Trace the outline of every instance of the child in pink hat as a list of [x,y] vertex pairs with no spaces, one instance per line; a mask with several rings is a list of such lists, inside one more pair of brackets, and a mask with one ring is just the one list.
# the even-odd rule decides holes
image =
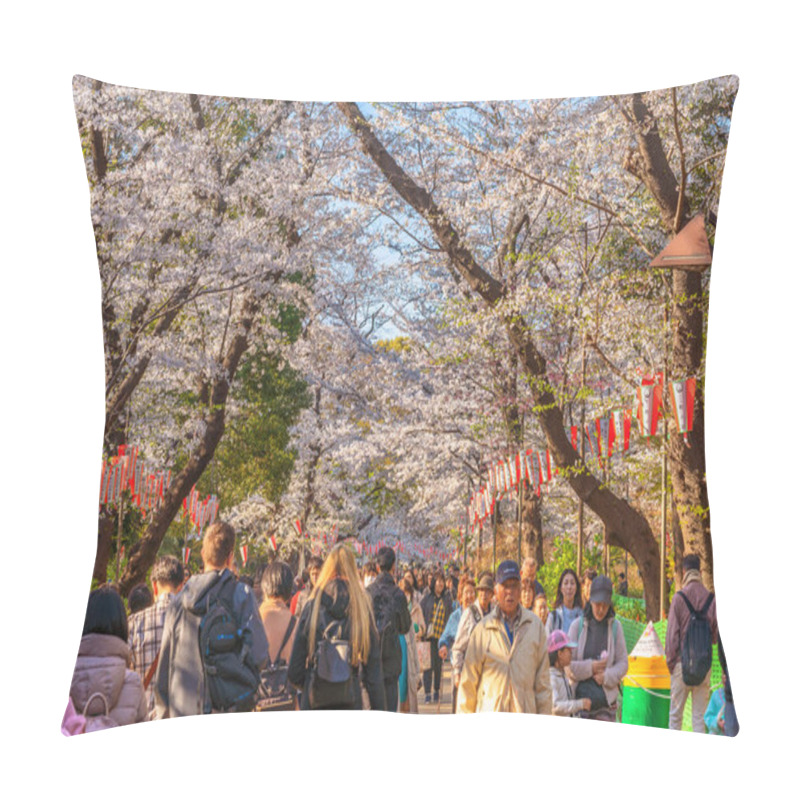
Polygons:
[[566,671],[572,659],[572,649],[577,648],[577,643],[571,642],[563,630],[554,630],[548,637],[547,643],[550,662],[550,675],[553,698],[553,714],[563,716],[575,716],[584,711],[588,711],[591,707],[591,700],[587,698],[579,699],[575,698]]

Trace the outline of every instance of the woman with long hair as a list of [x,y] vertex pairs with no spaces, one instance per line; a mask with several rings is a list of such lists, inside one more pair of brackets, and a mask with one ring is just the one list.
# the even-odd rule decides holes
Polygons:
[[[289,664],[289,681],[302,691],[300,709],[339,708],[359,709],[363,708],[359,682],[359,672],[372,710],[385,710],[379,639],[370,601],[360,579],[353,551],[346,544],[338,544],[330,551],[300,617]],[[322,676],[320,667],[329,667],[337,658],[349,657],[350,675],[347,681],[335,684]],[[326,699],[335,695],[337,699],[333,702]]]
[[557,630],[568,632],[572,623],[581,616],[584,606],[577,573],[572,568],[567,568],[562,571],[559,579],[554,608],[547,617],[546,630],[548,635]]

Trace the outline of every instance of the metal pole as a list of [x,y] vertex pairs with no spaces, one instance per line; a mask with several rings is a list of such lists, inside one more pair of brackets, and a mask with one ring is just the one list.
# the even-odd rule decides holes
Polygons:
[[[625,577],[626,585],[628,582],[628,552],[626,548],[625,553]],[[629,503],[629,477],[626,473],[626,503]]]
[[124,503],[121,489],[119,500],[118,527],[117,537],[115,581],[119,583],[119,578],[121,563],[121,543],[123,523],[123,507]]
[[497,513],[499,510],[499,503],[496,502],[494,511],[492,515],[493,538],[492,551],[492,564],[491,569],[495,573],[497,561],[496,557],[497,537]]
[[[579,434],[580,450],[580,456],[583,465],[585,455],[585,399],[583,395],[583,391],[585,387],[586,367],[585,336],[582,345],[582,368],[581,391],[581,418]],[[577,573],[580,580],[583,570],[584,523],[584,504],[583,499],[579,496],[578,505],[578,525],[577,548]]]
[[660,619],[664,619],[665,615],[666,600],[665,596],[666,588],[666,498],[667,464],[666,443],[665,441],[662,457],[662,493],[660,557],[660,596],[659,613]]
[[[665,411],[662,415],[664,423],[662,449],[661,512],[660,570],[659,613],[659,618],[664,620],[666,605],[666,537],[667,511],[667,443],[669,426],[666,411],[665,397],[662,393],[662,406]],[[669,317],[668,297],[664,305],[665,341],[663,379],[663,391],[666,391],[668,376]]]
[[[604,571],[606,576],[610,577],[610,556],[608,540],[608,530],[605,521],[603,524],[603,557]],[[603,467],[603,481],[605,487],[608,483],[608,474],[607,465],[608,457],[606,456]]]
[[518,515],[518,563],[521,564],[522,560],[522,504],[523,482],[522,476],[520,476],[518,487],[518,509],[517,507]]

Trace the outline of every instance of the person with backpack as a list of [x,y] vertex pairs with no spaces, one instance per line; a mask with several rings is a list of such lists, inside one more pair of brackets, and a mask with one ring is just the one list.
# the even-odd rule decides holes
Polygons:
[[137,672],[128,668],[131,656],[128,640],[128,623],[124,602],[116,590],[108,584],[90,592],[79,650],[70,688],[70,698],[76,714],[85,718],[85,732],[142,722],[147,718],[147,704],[141,680]]
[[589,718],[612,722],[616,721],[617,704],[620,683],[628,670],[628,654],[622,625],[617,619],[611,602],[613,587],[611,580],[607,576],[599,575],[592,580],[587,604],[582,615],[570,625],[568,640],[578,643],[569,670],[572,676],[574,695],[578,699],[587,698],[591,699],[591,709],[586,713]]
[[583,603],[577,574],[572,568],[567,568],[562,571],[557,588],[555,606],[547,617],[546,628],[548,635],[555,630],[568,631],[573,621],[579,618],[583,612]]
[[682,561],[683,574],[681,590],[673,597],[668,616],[665,652],[671,678],[670,729],[681,730],[685,704],[690,693],[692,701],[692,730],[701,733],[705,732],[704,715],[709,699],[712,646],[718,639],[715,597],[703,585],[700,572],[700,558],[694,554],[687,554]]
[[183,565],[179,559],[173,556],[164,556],[157,559],[152,569],[151,580],[155,591],[156,603],[130,616],[128,622],[130,644],[134,667],[141,677],[148,704],[148,713],[152,715],[155,709],[155,694],[153,681],[160,652],[164,623],[168,607],[183,585],[184,575]]
[[261,674],[257,705],[258,711],[293,710],[297,707],[296,692],[288,680],[288,662],[294,641],[297,619],[289,609],[293,587],[293,576],[290,565],[277,559],[268,565],[261,576],[261,590],[263,598],[259,611],[269,646],[267,663]]
[[238,580],[232,570],[235,551],[235,531],[229,524],[220,521],[211,524],[205,532],[201,550],[204,572],[189,579],[167,610],[155,682],[156,701],[155,718],[177,717],[211,713],[248,711],[254,708],[262,668],[268,656],[268,643],[251,588]]
[[411,619],[404,592],[396,583],[394,577],[396,557],[393,548],[385,546],[379,549],[376,559],[380,575],[365,589],[370,598],[379,635],[386,710],[393,712],[398,710],[399,694],[399,679],[402,671],[403,661],[402,647],[399,639],[407,633],[411,626]]
[[288,677],[291,683],[301,691],[300,709],[362,709],[359,676],[366,690],[371,710],[385,710],[385,700],[381,661],[380,643],[369,597],[361,584],[353,552],[346,544],[336,544],[325,561],[316,584],[300,617],[289,662]]

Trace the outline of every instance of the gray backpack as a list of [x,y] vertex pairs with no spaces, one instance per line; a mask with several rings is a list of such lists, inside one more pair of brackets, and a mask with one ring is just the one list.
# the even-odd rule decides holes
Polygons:
[[251,711],[255,704],[255,697],[260,677],[259,669],[250,652],[249,633],[238,628],[233,607],[233,596],[236,586],[236,578],[229,572],[207,595],[205,613],[199,625],[200,652],[203,663],[206,692],[212,710],[227,712]]
[[351,662],[351,645],[349,640],[342,635],[342,623],[335,620],[325,627],[322,637],[318,640],[312,664],[312,670],[309,691],[309,704],[311,709],[338,708],[355,708],[355,687]]

